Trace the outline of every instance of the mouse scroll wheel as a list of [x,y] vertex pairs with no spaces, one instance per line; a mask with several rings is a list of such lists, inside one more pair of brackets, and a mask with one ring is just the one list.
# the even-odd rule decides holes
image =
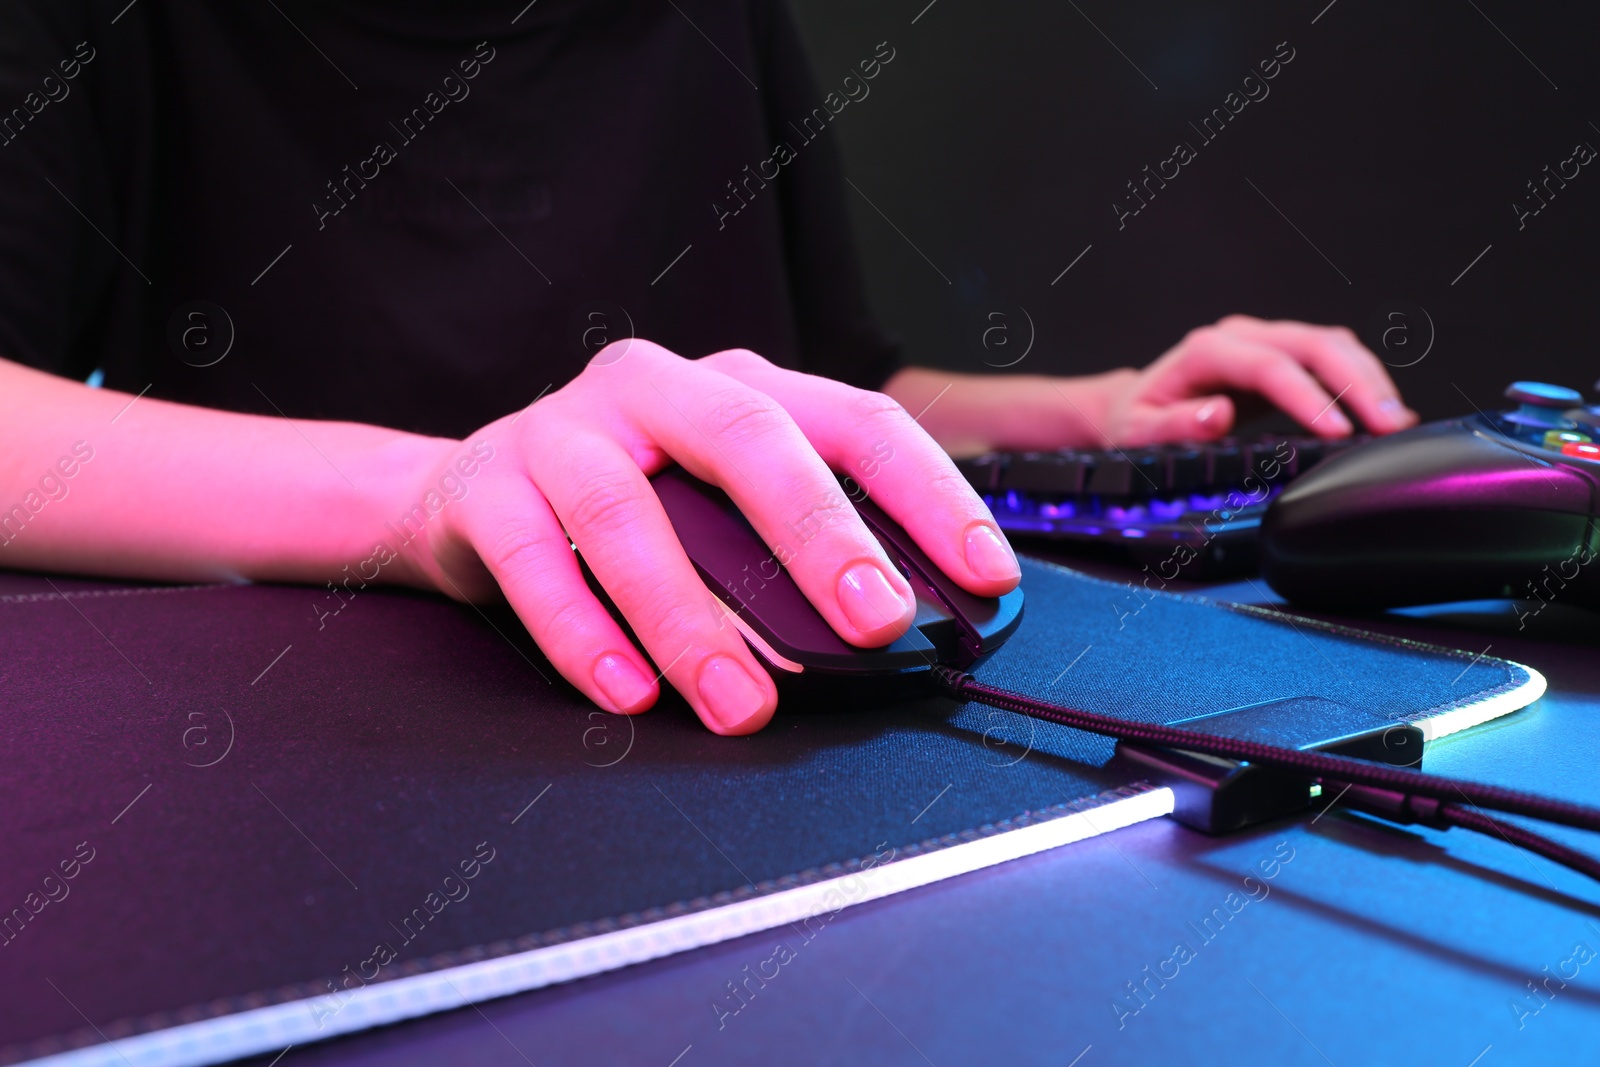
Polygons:
[[913,587],[920,599],[925,595],[937,595],[927,589],[928,582],[920,573],[919,569],[896,544],[868,523],[868,528],[878,542],[892,564]]
[[977,634],[968,632],[970,627],[956,606],[934,578],[924,573],[920,563],[874,529],[874,534],[890,559],[912,588],[917,604],[913,625],[938,646],[934,631],[928,627],[938,627],[941,634],[945,628],[953,627],[965,640],[976,640]]

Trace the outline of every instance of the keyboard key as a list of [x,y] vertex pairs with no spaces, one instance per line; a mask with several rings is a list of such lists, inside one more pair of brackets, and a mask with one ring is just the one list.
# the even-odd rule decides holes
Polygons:
[[1281,438],[1269,438],[1244,446],[1249,470],[1268,484],[1281,485],[1288,481],[1295,473],[1293,463],[1295,452],[1292,442]]
[[1208,484],[1208,466],[1205,453],[1198,448],[1180,446],[1170,451],[1166,458],[1163,488],[1181,494],[1202,488]]
[[1136,450],[1131,452],[1105,453],[1095,466],[1087,487],[1088,493],[1106,496],[1121,497],[1133,495],[1147,496],[1162,489],[1159,473],[1160,464],[1158,454],[1149,450]]
[[1015,455],[1005,470],[1002,485],[1008,490],[1057,495],[1076,495],[1084,492],[1089,473],[1094,467],[1094,460],[1085,454],[1054,452],[1046,453],[1028,452]]
[[1214,444],[1207,449],[1208,468],[1207,473],[1207,484],[1213,487],[1223,488],[1242,484],[1245,474],[1245,458],[1236,444]]
[[993,493],[1002,483],[1002,478],[1006,465],[1006,455],[999,453],[989,453],[984,455],[957,461],[957,468],[980,494]]
[[1325,452],[1323,442],[1316,438],[1299,438],[1292,441],[1294,448],[1294,474],[1297,476],[1309,470],[1324,458]]

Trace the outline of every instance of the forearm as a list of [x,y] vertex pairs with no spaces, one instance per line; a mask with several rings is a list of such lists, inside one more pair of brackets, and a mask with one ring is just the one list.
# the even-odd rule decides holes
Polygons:
[[[365,425],[246,415],[181,405],[85,386],[0,360],[0,566],[181,581],[264,580],[323,582],[339,576],[342,568],[372,556],[375,542],[394,540],[384,527],[407,511],[427,472],[442,465],[459,443]],[[406,551],[383,570],[383,580],[425,584]]]
[[1108,410],[1117,391],[1126,388],[1139,372],[1127,369],[1074,378],[1012,375],[967,375],[913,367],[898,371],[882,389],[908,410],[929,434],[954,456],[975,455],[992,449],[1045,450],[1066,446],[1105,447]]

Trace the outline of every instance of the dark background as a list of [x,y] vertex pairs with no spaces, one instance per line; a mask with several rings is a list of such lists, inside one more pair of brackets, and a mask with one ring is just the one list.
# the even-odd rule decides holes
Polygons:
[[[1600,147],[1594,56],[1600,17],[1595,5],[1468,0],[1388,4],[1365,0],[1203,3],[1179,0],[980,3],[973,0],[793,0],[824,93],[886,39],[898,52],[861,100],[834,121],[845,157],[854,221],[875,307],[913,362],[976,371],[1020,353],[1031,317],[1037,342],[1016,372],[1082,373],[1151,361],[1194,327],[1234,312],[1350,325],[1392,365],[1394,375],[1408,402],[1428,419],[1494,407],[1511,378],[1542,378],[1590,392],[1595,380],[1593,287],[1600,256],[1593,239],[1600,214],[1600,168],[1588,166],[1520,230],[1511,204],[1581,141]],[[1296,58],[1208,145],[1192,129],[1286,40]],[[1182,140],[1199,155],[1120,231],[1111,205],[1147,164],[1154,168]],[[1003,359],[979,343],[983,324],[1006,323],[1015,345]],[[1051,282],[1087,245],[1093,247],[1056,285]],[[1383,315],[1409,303],[1403,320]]]

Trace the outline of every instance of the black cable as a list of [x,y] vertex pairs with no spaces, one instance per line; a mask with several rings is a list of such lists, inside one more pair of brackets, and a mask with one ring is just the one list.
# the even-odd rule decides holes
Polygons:
[[1600,810],[1504,788],[1437,776],[1415,770],[1312,751],[1301,751],[1159,725],[1139,723],[1056,705],[980,683],[967,674],[944,667],[935,667],[940,683],[952,695],[1126,741],[1198,752],[1301,772],[1312,778],[1367,785],[1450,802],[1462,800],[1468,804],[1600,832]]
[[1139,723],[1061,706],[987,685],[958,670],[938,665],[932,671],[940,686],[950,695],[1129,742],[1190,751],[1290,770],[1322,784],[1325,793],[1337,793],[1352,807],[1400,823],[1419,823],[1442,829],[1457,826],[1496,836],[1600,880],[1600,861],[1512,824],[1501,822],[1470,808],[1485,808],[1600,832],[1600,809],[1503,788],[1428,774],[1421,771],[1314,751],[1302,751],[1160,725]]
[[1492,836],[1497,835],[1509,843],[1546,857],[1600,881],[1600,860],[1513,824],[1495,819],[1483,812],[1455,804],[1327,779],[1323,789],[1338,789],[1339,802],[1350,808],[1397,823],[1426,825],[1438,829],[1460,827]]
[[1442,805],[1442,812],[1450,824],[1493,836],[1497,834],[1512,844],[1538,854],[1585,874],[1600,881],[1600,862],[1588,855],[1510,823],[1497,820],[1482,812],[1475,812],[1456,805]]

